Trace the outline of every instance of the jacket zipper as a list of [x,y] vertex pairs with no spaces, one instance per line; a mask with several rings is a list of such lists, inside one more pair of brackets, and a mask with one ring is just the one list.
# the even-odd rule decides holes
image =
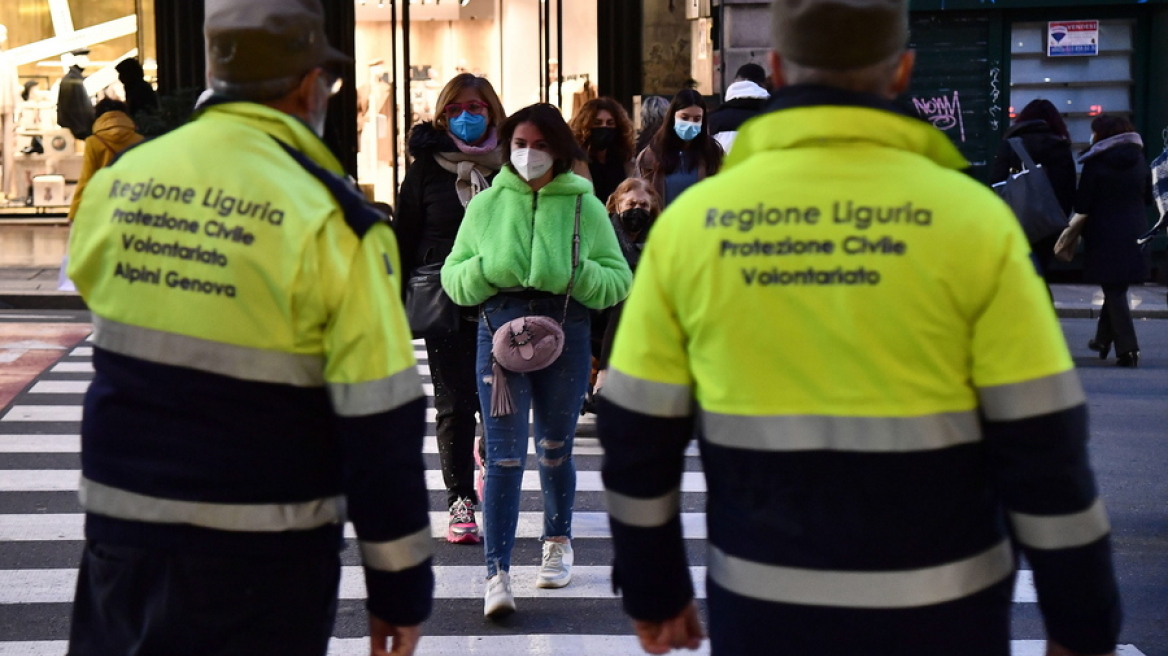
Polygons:
[[538,203],[538,192],[533,192],[532,208],[531,231],[529,250],[530,255],[534,257],[534,238],[536,214]]

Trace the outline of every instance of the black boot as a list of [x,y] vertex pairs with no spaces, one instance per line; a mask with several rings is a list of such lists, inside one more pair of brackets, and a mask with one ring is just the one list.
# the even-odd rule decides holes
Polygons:
[[1116,365],[1122,367],[1134,368],[1138,367],[1139,351],[1130,351],[1130,352],[1117,355],[1117,360]]
[[1097,351],[1100,359],[1106,359],[1111,347],[1111,342],[1100,342],[1093,339],[1088,342],[1088,348],[1092,350]]

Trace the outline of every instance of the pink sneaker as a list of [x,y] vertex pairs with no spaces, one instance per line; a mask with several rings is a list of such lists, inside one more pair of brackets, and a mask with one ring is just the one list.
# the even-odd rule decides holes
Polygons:
[[479,530],[475,518],[473,504],[467,498],[458,498],[450,509],[450,516],[446,538],[448,542],[459,544],[476,544],[480,542]]

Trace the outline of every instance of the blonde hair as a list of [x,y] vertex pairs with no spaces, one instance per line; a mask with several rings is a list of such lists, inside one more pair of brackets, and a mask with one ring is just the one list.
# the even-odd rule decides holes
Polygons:
[[659,216],[662,211],[662,204],[660,196],[652,184],[645,179],[633,177],[626,179],[620,183],[607,200],[606,209],[611,214],[617,213],[617,207],[622,197],[627,194],[636,191],[646,192],[650,199],[650,205],[649,212],[652,218]]
[[456,76],[449,81],[439,94],[436,103],[434,123],[435,127],[445,132],[450,128],[444,111],[446,106],[451,103],[466,89],[471,89],[478,93],[488,106],[488,125],[498,127],[506,118],[506,114],[497,94],[489,81],[485,78],[479,77],[470,73],[463,73]]

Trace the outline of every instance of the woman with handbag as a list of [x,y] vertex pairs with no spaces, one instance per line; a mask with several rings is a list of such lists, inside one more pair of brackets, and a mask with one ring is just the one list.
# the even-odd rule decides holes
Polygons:
[[1138,367],[1139,348],[1127,296],[1128,285],[1145,282],[1149,275],[1149,262],[1136,241],[1147,229],[1146,206],[1152,202],[1150,170],[1147,165],[1140,136],[1125,117],[1103,115],[1092,120],[1092,145],[1080,158],[1082,171],[1075,200],[1075,212],[1086,217],[1081,222],[1084,251],[1083,281],[1101,284],[1104,296],[1095,338],[1087,345],[1104,360],[1114,344],[1118,367]]
[[438,446],[449,511],[446,539],[453,543],[478,543],[481,537],[474,513],[476,505],[474,447],[478,403],[475,367],[477,325],[472,311],[464,319],[441,290],[437,274],[451,249],[465,214],[465,207],[476,194],[487,188],[504,161],[496,129],[506,116],[490,81],[467,73],[456,76],[439,93],[435,121],[418,123],[410,132],[409,147],[413,160],[403,179],[394,225],[404,270],[412,273],[407,289],[407,309],[415,336],[424,337],[434,389]]
[[[1010,144],[1011,139],[1020,138],[1023,147],[1037,165],[1042,167],[1063,212],[1063,218],[1070,217],[1076,186],[1076,173],[1070,138],[1065,122],[1055,106],[1049,100],[1037,99],[1027,104],[1018,115],[1013,126],[1008,129],[1001,143],[991,171],[990,184],[1001,182],[1023,169],[1021,159]],[[1042,274],[1047,279],[1059,231],[1029,244]]]
[[507,163],[490,188],[471,201],[451,253],[442,270],[442,285],[458,305],[481,306],[477,362],[479,393],[485,430],[484,534],[487,577],[483,615],[494,619],[516,610],[509,572],[519,513],[519,501],[529,434],[528,413],[534,414],[535,444],[544,507],[543,556],[537,587],[560,588],[570,583],[573,557],[570,541],[576,478],[572,450],[575,428],[590,374],[589,310],[614,306],[627,295],[632,278],[603,205],[593,194],[591,183],[571,172],[573,162],[583,156],[560,112],[553,105],[539,104],[522,109],[504,122],[499,131]]

